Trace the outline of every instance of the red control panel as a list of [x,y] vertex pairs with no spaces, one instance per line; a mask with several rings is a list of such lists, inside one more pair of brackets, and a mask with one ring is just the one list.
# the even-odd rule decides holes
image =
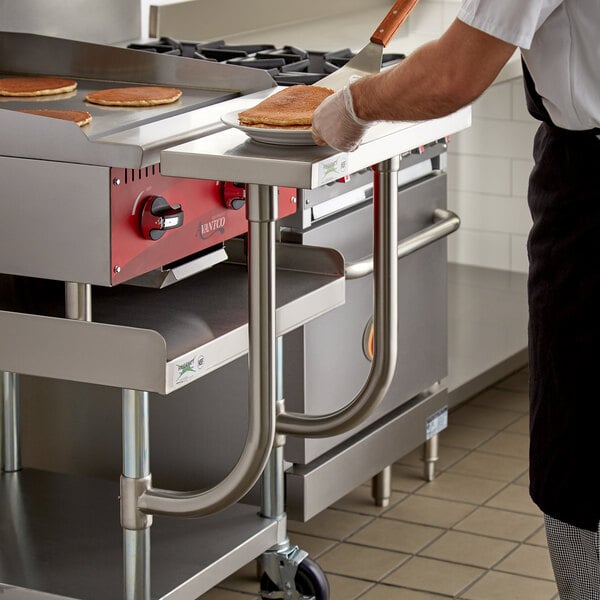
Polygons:
[[[140,170],[112,168],[110,172],[112,285],[118,284],[220,244],[247,231],[245,203],[245,186],[237,183],[170,177],[160,175],[158,164]],[[297,189],[279,187],[279,216],[282,218],[296,212]]]

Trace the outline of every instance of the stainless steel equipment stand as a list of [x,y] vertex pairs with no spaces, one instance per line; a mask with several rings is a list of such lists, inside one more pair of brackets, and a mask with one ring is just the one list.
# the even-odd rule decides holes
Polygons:
[[[394,374],[397,352],[397,270],[399,249],[397,239],[398,173],[401,153],[465,127],[469,119],[466,112],[455,114],[449,121],[408,124],[384,124],[373,130],[373,139],[354,153],[340,154],[325,148],[311,147],[297,148],[255,143],[239,131],[232,129],[168,149],[161,153],[161,171],[172,176],[234,180],[247,184],[247,202],[249,213],[264,205],[262,201],[276,196],[278,186],[312,189],[374,165],[374,249],[372,261],[357,266],[357,271],[372,269],[374,278],[374,353],[370,372],[358,395],[344,407],[326,415],[309,415],[287,412],[282,398],[277,399],[277,434],[272,454],[266,465],[262,511],[271,518],[285,520],[283,493],[283,436],[327,437],[353,429],[367,418],[385,395]],[[302,551],[292,546],[284,533],[279,540],[261,559],[265,572],[261,580],[261,594],[264,599],[281,598],[292,600],[329,600],[329,587],[323,572]],[[438,238],[427,232],[409,243],[401,250],[408,253]],[[253,229],[249,228],[250,251],[254,246]],[[145,511],[143,495],[138,507]],[[390,158],[390,147],[398,153]],[[453,231],[457,225],[456,220],[451,226]],[[271,211],[265,208],[265,216]]]
[[[341,409],[333,413],[320,416],[285,413],[284,402],[280,399],[282,409],[278,414],[277,432],[304,436],[323,437],[345,432],[359,425],[375,408],[386,392],[393,376],[396,362],[397,346],[397,211],[398,194],[397,177],[400,160],[399,156],[376,164],[374,180],[374,247],[373,252],[375,297],[374,324],[375,343],[372,366],[367,381],[355,399]],[[329,596],[329,586],[325,575],[318,565],[311,560],[306,552],[291,544],[287,539],[263,555],[262,562],[265,573],[261,579],[261,593],[263,599],[282,598],[293,600],[327,600]],[[285,441],[282,435],[277,443],[264,478],[263,511],[271,518],[281,519],[285,517],[284,498],[283,448]]]

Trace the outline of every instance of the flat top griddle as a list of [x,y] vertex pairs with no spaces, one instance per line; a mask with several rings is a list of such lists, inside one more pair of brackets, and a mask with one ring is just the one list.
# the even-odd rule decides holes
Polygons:
[[[160,149],[195,138],[225,127],[220,121],[219,106],[233,99],[266,91],[276,85],[271,76],[263,70],[151,53],[32,34],[0,31],[0,77],[23,76],[57,76],[76,80],[79,86],[74,92],[55,96],[28,98],[0,97],[0,156],[46,160],[125,168],[140,168],[158,162]],[[175,103],[153,107],[108,107],[86,103],[85,96],[91,91],[109,88],[145,85],[175,87],[182,90],[183,96]],[[42,109],[87,110],[92,116],[92,123],[81,128],[63,120],[14,112],[21,109]]]
[[[29,97],[0,97],[0,109],[10,110],[39,109],[70,110],[88,111],[92,116],[92,122],[80,129],[92,141],[112,134],[172,116],[201,108],[236,97],[238,93],[222,91],[214,91],[180,86],[183,95],[175,103],[150,107],[112,107],[93,104],[85,101],[87,94],[96,90],[144,85],[137,83],[128,84],[120,82],[77,79],[78,87],[74,92],[49,96]],[[7,76],[0,73],[0,77]]]

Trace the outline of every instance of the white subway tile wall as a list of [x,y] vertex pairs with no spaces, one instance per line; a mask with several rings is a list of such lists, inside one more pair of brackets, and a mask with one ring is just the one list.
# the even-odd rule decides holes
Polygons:
[[473,105],[473,124],[471,128],[454,136],[449,146],[449,207],[461,216],[462,226],[449,240],[449,260],[456,263],[527,273],[528,263],[526,249],[526,239],[531,223],[526,197],[529,173],[533,165],[531,155],[533,139],[538,124],[526,111],[522,77],[491,86]]

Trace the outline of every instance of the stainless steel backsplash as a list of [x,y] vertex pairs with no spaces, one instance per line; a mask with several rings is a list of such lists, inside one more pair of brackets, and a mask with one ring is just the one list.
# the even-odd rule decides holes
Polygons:
[[0,30],[33,33],[96,43],[113,44],[138,38],[140,34],[140,0],[0,0]]

